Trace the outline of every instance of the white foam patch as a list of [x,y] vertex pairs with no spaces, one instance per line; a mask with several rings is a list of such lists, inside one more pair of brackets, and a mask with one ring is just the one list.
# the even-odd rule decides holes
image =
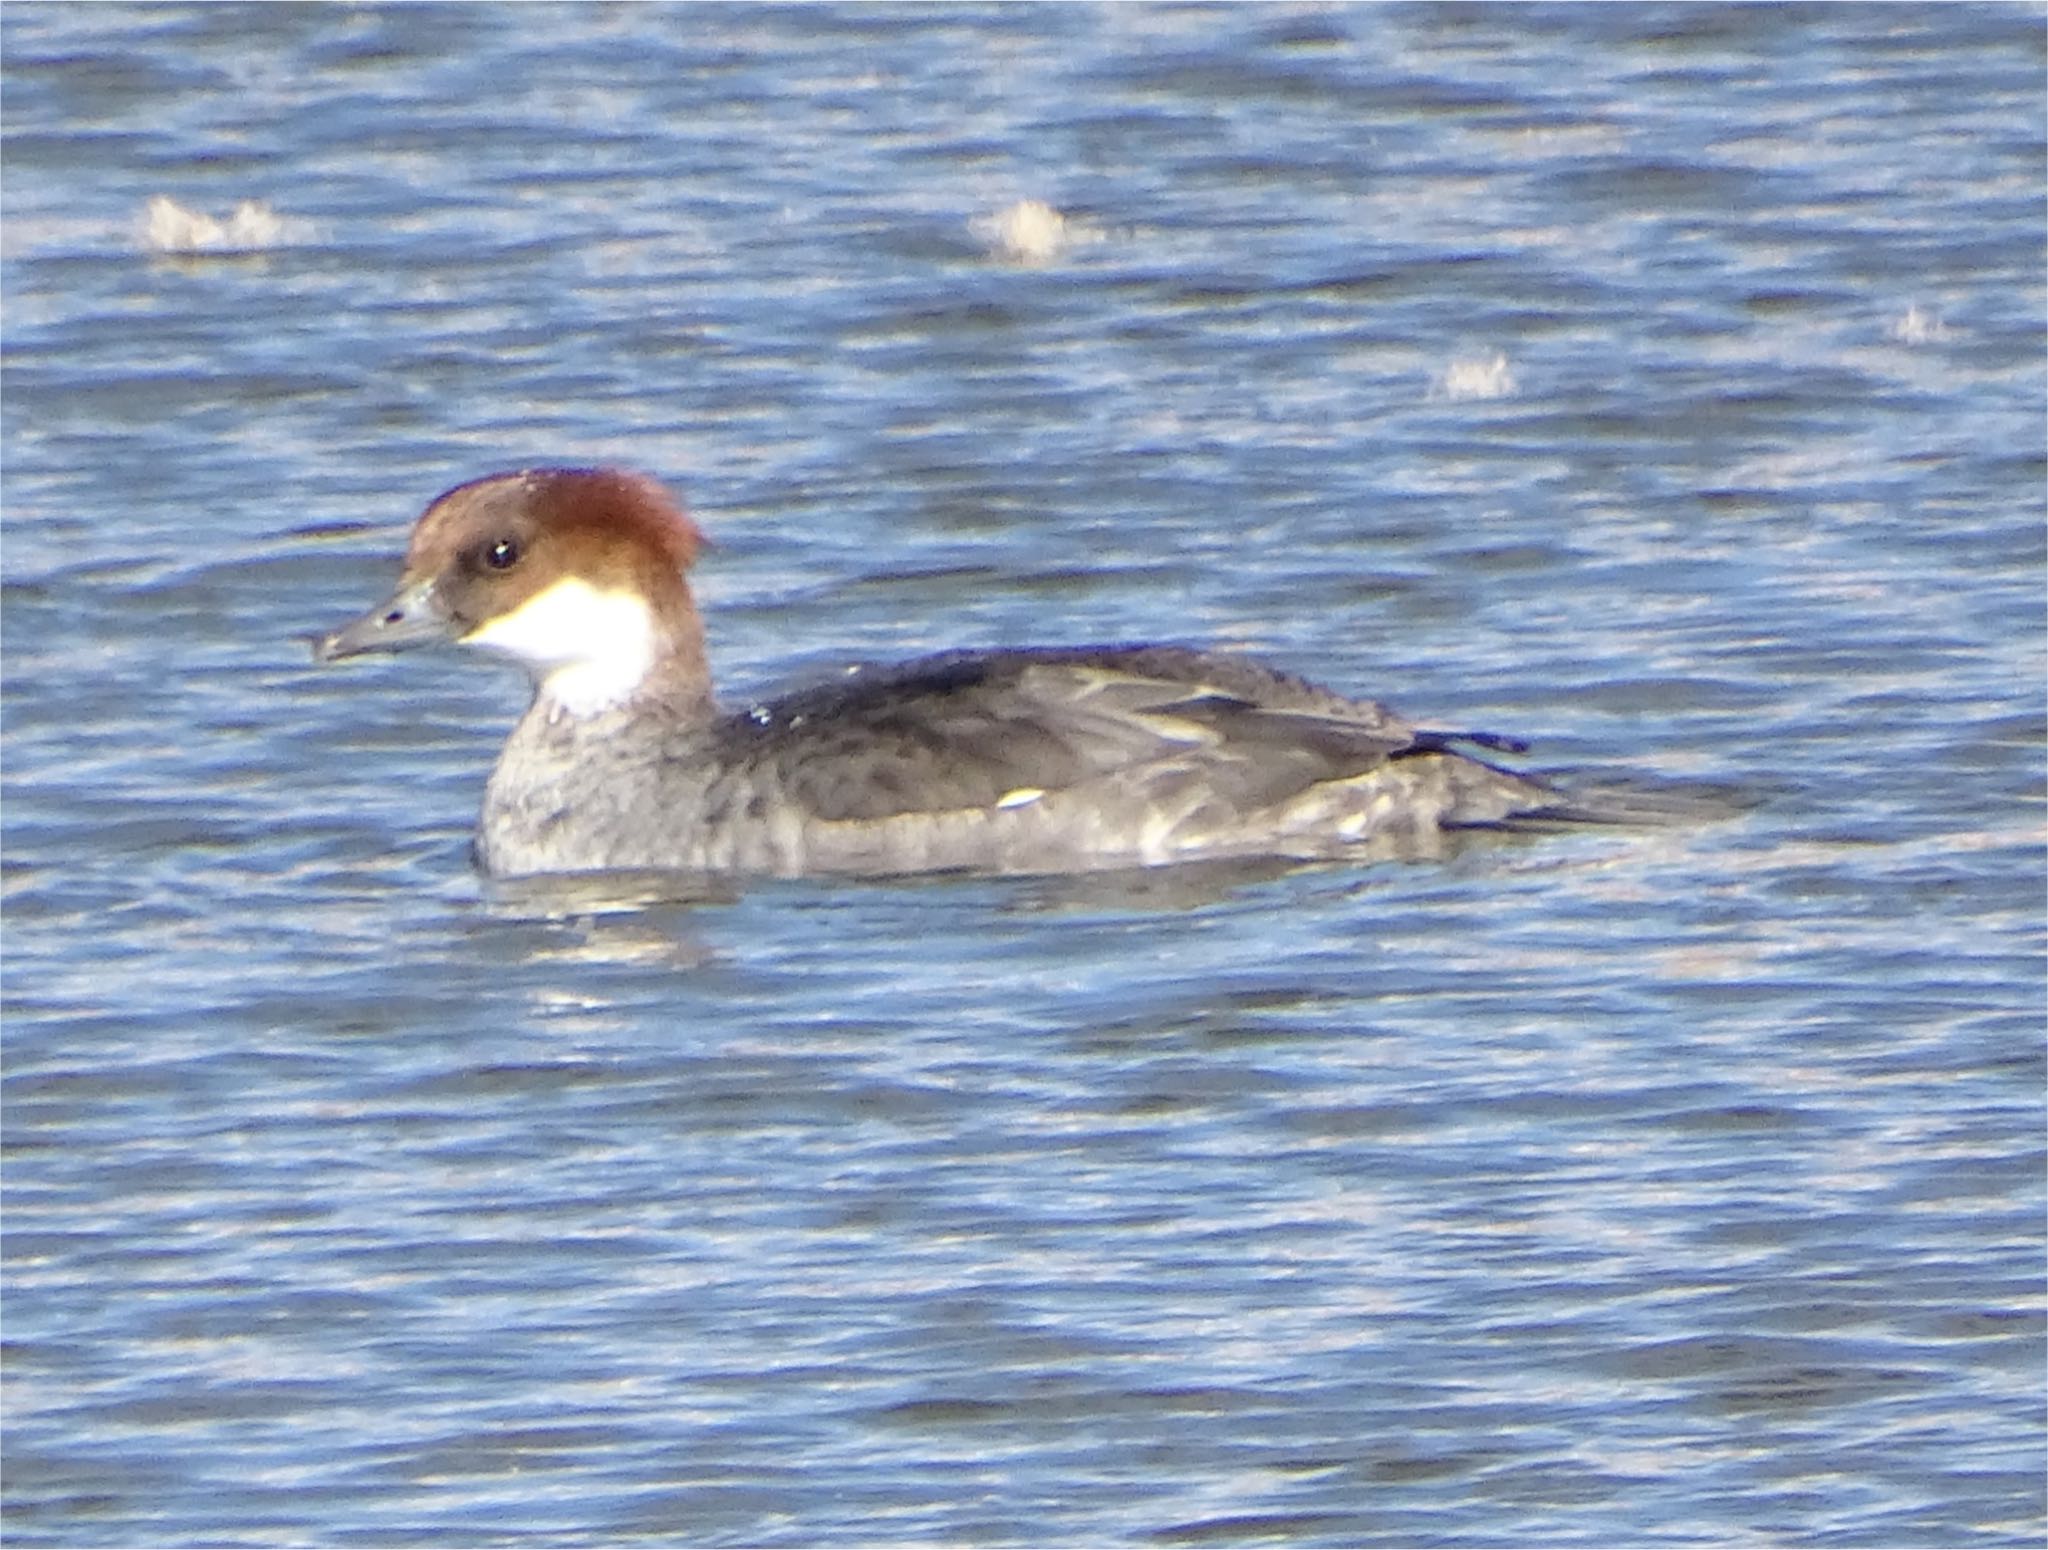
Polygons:
[[997,258],[1028,265],[1048,264],[1078,245],[1101,240],[1102,234],[1088,223],[1069,216],[1040,200],[1021,200],[991,215],[978,216],[969,223],[970,231]]
[[152,197],[143,211],[140,224],[142,246],[151,251],[170,254],[222,253],[227,254],[259,253],[283,246],[306,236],[306,223],[278,215],[267,203],[244,199],[225,220],[183,205],[162,194]]
[[1518,391],[1518,384],[1507,356],[1502,352],[1487,358],[1470,358],[1454,360],[1433,379],[1430,395],[1434,400],[1484,400],[1511,397]]
[[654,617],[645,600],[631,592],[602,590],[577,577],[566,577],[538,593],[512,611],[484,622],[464,638],[464,643],[516,659],[540,681],[542,696],[574,715],[590,715],[622,702],[642,683],[655,662],[657,641]]
[[1891,322],[1887,328],[1887,336],[1901,343],[1915,345],[1942,341],[1948,338],[1950,330],[1938,316],[1924,311],[1915,303],[1909,306],[1904,314]]

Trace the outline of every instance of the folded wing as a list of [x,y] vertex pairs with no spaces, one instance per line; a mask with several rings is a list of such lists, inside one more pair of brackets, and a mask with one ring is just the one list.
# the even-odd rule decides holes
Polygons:
[[1248,813],[1282,804],[1315,784],[1358,776],[1408,754],[1442,751],[1443,738],[1419,731],[1376,702],[1349,700],[1254,662],[1178,648],[1107,648],[947,654],[888,669],[858,670],[846,679],[764,705],[728,722],[750,765],[811,814],[825,820],[876,820],[913,812],[1016,805],[1111,779],[1127,790],[1168,789],[1196,779],[1220,802]]

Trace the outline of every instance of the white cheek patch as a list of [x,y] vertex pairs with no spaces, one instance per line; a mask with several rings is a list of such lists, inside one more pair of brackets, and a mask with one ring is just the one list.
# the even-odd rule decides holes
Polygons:
[[529,669],[540,683],[542,695],[574,715],[590,715],[621,702],[637,688],[656,661],[657,636],[653,615],[644,600],[630,592],[601,590],[576,577],[567,577],[547,587],[508,613],[486,620],[463,638],[463,643],[513,658]]

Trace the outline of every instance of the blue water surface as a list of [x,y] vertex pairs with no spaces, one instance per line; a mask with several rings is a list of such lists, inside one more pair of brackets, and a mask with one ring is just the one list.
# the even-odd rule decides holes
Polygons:
[[[2044,24],[2037,6],[93,6],[13,2],[0,12],[4,781],[4,1532],[13,1545],[555,1544],[2039,1545],[2043,1535]],[[1432,864],[863,883],[486,885],[466,854],[479,787],[524,687],[457,654],[318,670],[303,641],[382,597],[416,510],[455,481],[526,463],[607,461],[672,480],[714,540],[696,579],[727,696],[938,646],[1161,638],[1248,649],[1429,722],[1526,736],[1535,766],[1712,783],[1742,800],[1718,822],[1479,844]]]

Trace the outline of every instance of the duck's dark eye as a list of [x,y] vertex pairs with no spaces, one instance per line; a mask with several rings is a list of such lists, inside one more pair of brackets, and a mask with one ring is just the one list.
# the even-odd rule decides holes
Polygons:
[[506,571],[516,565],[521,557],[521,547],[515,539],[501,538],[484,547],[483,558],[486,565],[495,571]]

